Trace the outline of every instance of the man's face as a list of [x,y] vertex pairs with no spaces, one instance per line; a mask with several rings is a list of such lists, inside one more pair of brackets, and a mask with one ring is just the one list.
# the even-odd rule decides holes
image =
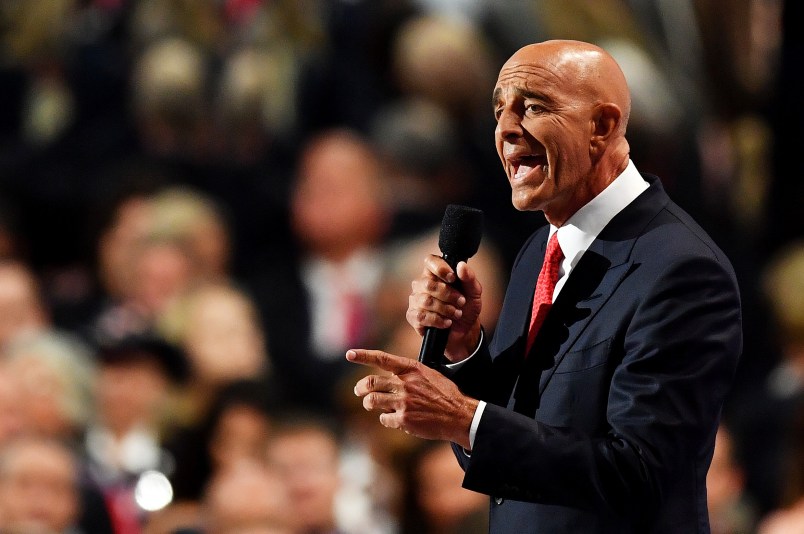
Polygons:
[[582,76],[571,60],[547,50],[532,48],[516,53],[501,69],[493,96],[493,107],[497,123],[495,134],[496,147],[512,188],[512,203],[519,210],[543,210],[551,223],[560,225],[591,198],[586,186],[591,167],[589,144],[593,126],[591,95],[583,90]]
[[9,445],[12,449],[6,452],[4,471],[0,477],[0,513],[3,517],[4,527],[15,532],[64,532],[76,521],[79,507],[76,485],[76,465],[69,452],[56,445],[34,440]]

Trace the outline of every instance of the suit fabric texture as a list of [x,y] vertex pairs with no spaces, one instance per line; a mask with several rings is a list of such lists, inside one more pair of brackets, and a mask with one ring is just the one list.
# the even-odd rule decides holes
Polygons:
[[545,251],[548,228],[537,230],[524,245],[515,262],[494,338],[452,376],[464,393],[487,402],[469,457],[456,446],[456,455],[465,470],[464,487],[490,495],[490,533],[709,533],[705,480],[712,454],[722,404],[733,377],[742,345],[740,297],[731,263],[700,227],[666,195],[657,177],[643,175],[650,187],[610,221],[575,266],[554,303],[527,358],[524,353],[533,292]]

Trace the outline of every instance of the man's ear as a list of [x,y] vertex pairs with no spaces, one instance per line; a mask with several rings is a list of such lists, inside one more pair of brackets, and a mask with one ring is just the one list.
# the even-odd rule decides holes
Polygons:
[[618,136],[622,136],[624,132],[621,131],[622,112],[619,106],[613,103],[603,103],[597,105],[594,110],[591,125],[591,132],[590,147],[592,151],[599,152],[602,147],[613,138]]

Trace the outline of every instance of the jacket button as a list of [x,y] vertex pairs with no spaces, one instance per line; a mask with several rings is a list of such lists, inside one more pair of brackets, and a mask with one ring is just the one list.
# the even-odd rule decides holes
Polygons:
[[495,504],[500,505],[504,502],[504,499],[501,497],[495,497],[494,500]]

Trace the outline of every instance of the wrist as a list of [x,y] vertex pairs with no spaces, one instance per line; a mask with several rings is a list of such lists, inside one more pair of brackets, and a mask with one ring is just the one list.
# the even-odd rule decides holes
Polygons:
[[471,428],[474,417],[478,407],[479,401],[470,397],[466,397],[459,412],[460,416],[455,419],[459,423],[456,430],[457,434],[451,441],[462,447],[467,451],[471,450]]
[[482,327],[479,322],[465,335],[460,352],[452,351],[447,351],[445,354],[446,358],[452,363],[459,363],[467,359],[476,353],[482,341],[484,336]]

